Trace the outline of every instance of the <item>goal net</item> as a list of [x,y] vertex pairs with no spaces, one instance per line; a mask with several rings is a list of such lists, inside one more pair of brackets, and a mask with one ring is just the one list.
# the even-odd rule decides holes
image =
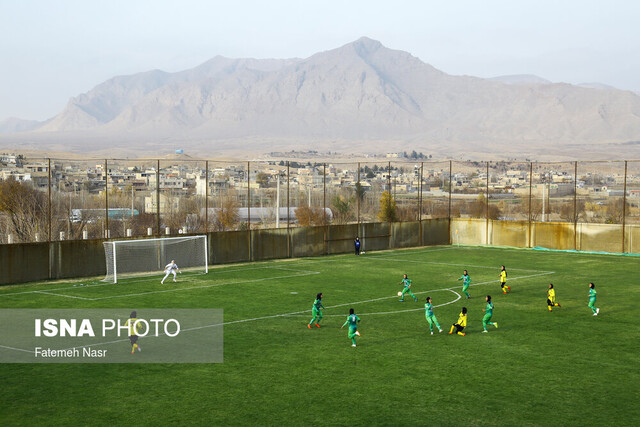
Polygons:
[[103,242],[105,252],[107,273],[103,281],[116,283],[120,279],[128,277],[155,274],[161,274],[165,266],[173,260],[181,270],[193,271],[207,273],[208,267],[207,236],[197,236],[151,239],[113,241]]

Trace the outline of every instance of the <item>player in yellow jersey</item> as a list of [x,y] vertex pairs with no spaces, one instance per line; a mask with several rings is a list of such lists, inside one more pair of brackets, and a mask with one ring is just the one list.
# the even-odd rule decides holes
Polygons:
[[134,311],[130,314],[130,318],[125,323],[129,330],[129,336],[130,342],[132,346],[131,354],[135,353],[136,347],[141,352],[141,347],[137,344],[138,338],[136,321],[138,320],[136,311]]
[[503,292],[506,296],[507,292],[508,292],[512,291],[510,287],[506,285],[507,279],[507,273],[504,265],[502,265],[500,275],[499,274],[501,288]]
[[555,301],[556,296],[555,295],[555,291],[552,283],[550,283],[547,292],[547,299],[548,309],[550,313],[552,311],[552,307],[556,306],[561,307],[561,305]]
[[467,334],[463,332],[464,329],[467,325],[467,308],[462,306],[462,310],[460,314],[459,313],[459,318],[457,322],[453,324],[450,330],[449,334],[453,333],[455,328],[458,335],[464,336]]

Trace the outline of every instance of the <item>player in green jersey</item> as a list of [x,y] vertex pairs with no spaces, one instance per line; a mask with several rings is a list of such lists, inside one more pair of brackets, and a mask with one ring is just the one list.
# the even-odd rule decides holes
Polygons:
[[416,301],[417,303],[418,299],[411,291],[412,282],[408,277],[406,273],[405,275],[404,273],[402,281],[398,284],[400,285],[404,285],[404,288],[402,292],[400,302],[404,302],[404,297],[405,293],[408,293],[412,298],[413,296],[415,303]]
[[427,297],[426,299],[425,308],[425,316],[427,321],[429,325],[431,335],[433,335],[433,324],[435,324],[441,334],[442,330],[433,312],[433,306],[431,302],[431,297]]
[[470,299],[470,295],[467,291],[470,285],[471,281],[470,277],[468,274],[467,270],[464,270],[462,277],[458,279],[458,281],[463,280],[463,286],[462,290],[466,296],[467,299]]
[[321,321],[323,316],[321,309],[326,308],[322,304],[322,299],[323,295],[322,293],[318,293],[316,298],[313,304],[312,311],[313,317],[307,326],[310,330],[312,324],[320,328],[319,322]]
[[355,314],[352,307],[349,312],[349,317],[348,315],[346,322],[342,325],[341,329],[348,325],[349,327],[348,337],[352,342],[352,347],[356,347],[356,343],[355,336],[360,336],[360,334],[357,330],[357,323],[361,320]]
[[599,313],[599,308],[595,307],[596,299],[596,295],[595,286],[593,282],[589,283],[589,300],[588,307],[591,308],[592,312],[593,312],[593,316],[597,316]]
[[487,325],[492,325],[498,328],[498,323],[496,322],[491,322],[492,315],[494,306],[492,302],[491,301],[491,296],[487,294],[486,299],[487,304],[485,309],[482,310],[486,313],[485,314],[482,321],[483,323],[483,333],[487,333]]

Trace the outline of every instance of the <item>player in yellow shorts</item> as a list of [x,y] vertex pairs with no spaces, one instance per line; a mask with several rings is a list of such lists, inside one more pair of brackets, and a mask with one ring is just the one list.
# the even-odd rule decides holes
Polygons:
[[503,292],[503,294],[506,294],[511,291],[510,287],[506,285],[507,279],[507,273],[504,265],[502,265],[500,275],[499,274],[501,288]]
[[449,334],[453,333],[455,328],[458,335],[464,336],[467,334],[463,332],[464,329],[467,325],[467,308],[462,306],[462,310],[460,314],[459,313],[459,318],[457,322],[453,324],[450,330]]
[[550,283],[547,292],[547,299],[548,309],[550,313],[552,311],[552,307],[556,306],[561,307],[561,305],[555,301],[556,295],[555,296],[555,291],[552,283]]

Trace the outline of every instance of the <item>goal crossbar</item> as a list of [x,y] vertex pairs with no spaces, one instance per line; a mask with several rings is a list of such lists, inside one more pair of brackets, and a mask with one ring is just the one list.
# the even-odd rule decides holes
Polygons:
[[113,241],[103,242],[105,252],[106,266],[107,273],[103,281],[117,283],[119,279],[129,276],[139,276],[157,274],[163,270],[166,264],[174,260],[180,269],[198,270],[208,273],[208,244],[206,235],[193,236]]

